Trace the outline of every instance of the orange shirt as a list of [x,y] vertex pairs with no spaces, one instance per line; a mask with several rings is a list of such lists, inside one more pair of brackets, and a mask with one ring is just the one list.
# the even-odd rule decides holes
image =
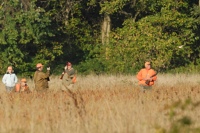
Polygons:
[[151,86],[154,85],[154,81],[156,81],[157,77],[157,76],[152,77],[152,80],[149,84],[149,85],[146,84],[144,79],[147,78],[149,78],[153,75],[157,73],[152,69],[148,69],[150,70],[143,68],[145,69],[142,69],[138,72],[137,77],[137,78],[139,81],[139,85]]

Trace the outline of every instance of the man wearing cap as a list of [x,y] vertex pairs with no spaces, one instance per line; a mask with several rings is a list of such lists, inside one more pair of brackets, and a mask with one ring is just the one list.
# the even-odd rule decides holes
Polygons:
[[50,74],[50,67],[47,68],[47,72],[46,73],[42,72],[43,68],[43,65],[40,63],[39,62],[36,66],[36,70],[37,69],[34,75],[35,90],[38,92],[47,91],[49,87],[48,85],[48,81]]
[[154,80],[155,82],[157,78],[156,73],[152,68],[151,70],[151,63],[149,62],[145,62],[145,68],[144,68],[139,71],[137,75],[137,79],[139,80],[139,84],[141,87],[142,91],[149,89],[151,89],[151,86],[154,85]]
[[72,68],[72,64],[69,62],[67,62],[65,67],[64,68],[64,72],[61,74],[63,75],[62,82],[62,88],[60,89],[64,90],[72,88],[74,83],[76,82],[75,70]]
[[9,66],[7,69],[7,71],[5,75],[3,76],[2,81],[5,86],[6,86],[6,90],[7,92],[11,92],[14,88],[16,83],[17,83],[18,79],[13,70],[12,66]]

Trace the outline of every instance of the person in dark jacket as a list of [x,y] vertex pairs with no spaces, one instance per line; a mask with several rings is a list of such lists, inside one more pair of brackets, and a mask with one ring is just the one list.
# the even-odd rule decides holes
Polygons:
[[62,81],[62,85],[61,89],[64,90],[72,88],[74,83],[76,82],[76,78],[75,71],[72,67],[72,64],[69,62],[67,62],[65,67],[64,68],[64,72],[62,74],[63,76]]
[[42,72],[43,68],[43,65],[40,63],[39,62],[36,66],[36,70],[37,69],[34,75],[35,90],[38,92],[41,91],[47,91],[49,87],[48,84],[50,73],[50,67],[47,68],[47,72],[46,73]]

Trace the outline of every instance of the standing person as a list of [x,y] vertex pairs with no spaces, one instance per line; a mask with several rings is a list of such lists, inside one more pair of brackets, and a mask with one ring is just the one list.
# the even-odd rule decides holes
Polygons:
[[139,84],[143,92],[144,91],[148,89],[151,89],[152,85],[154,85],[154,81],[155,82],[157,78],[156,73],[152,68],[151,70],[151,63],[149,62],[145,62],[145,68],[144,68],[139,71],[137,75],[137,79],[139,80]]
[[16,75],[13,70],[12,66],[9,66],[7,69],[7,71],[5,75],[3,76],[2,81],[4,84],[6,88],[7,93],[8,92],[10,92],[14,89],[16,82],[17,84],[18,79]]
[[46,73],[42,72],[43,68],[43,65],[40,63],[39,62],[36,66],[36,70],[37,69],[34,75],[35,90],[39,92],[43,91],[47,91],[49,87],[48,84],[50,73],[50,67],[47,68],[47,72]]
[[62,78],[61,76],[62,82],[62,88],[60,89],[64,90],[72,88],[74,83],[76,82],[76,78],[75,71],[72,67],[72,64],[69,62],[67,62],[65,67],[64,68],[64,72],[62,74]]

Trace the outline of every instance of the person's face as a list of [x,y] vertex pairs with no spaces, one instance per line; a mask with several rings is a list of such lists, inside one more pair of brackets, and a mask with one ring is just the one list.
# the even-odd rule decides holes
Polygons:
[[21,82],[21,86],[25,86],[26,84],[26,82]]
[[43,66],[41,66],[40,68],[41,72],[43,70]]
[[71,70],[71,66],[67,66],[68,71],[70,68]]
[[146,69],[150,69],[151,67],[151,65],[146,65]]
[[43,70],[43,66],[42,66],[37,69],[40,71],[42,71]]
[[12,67],[8,67],[7,71],[10,73],[12,73]]

